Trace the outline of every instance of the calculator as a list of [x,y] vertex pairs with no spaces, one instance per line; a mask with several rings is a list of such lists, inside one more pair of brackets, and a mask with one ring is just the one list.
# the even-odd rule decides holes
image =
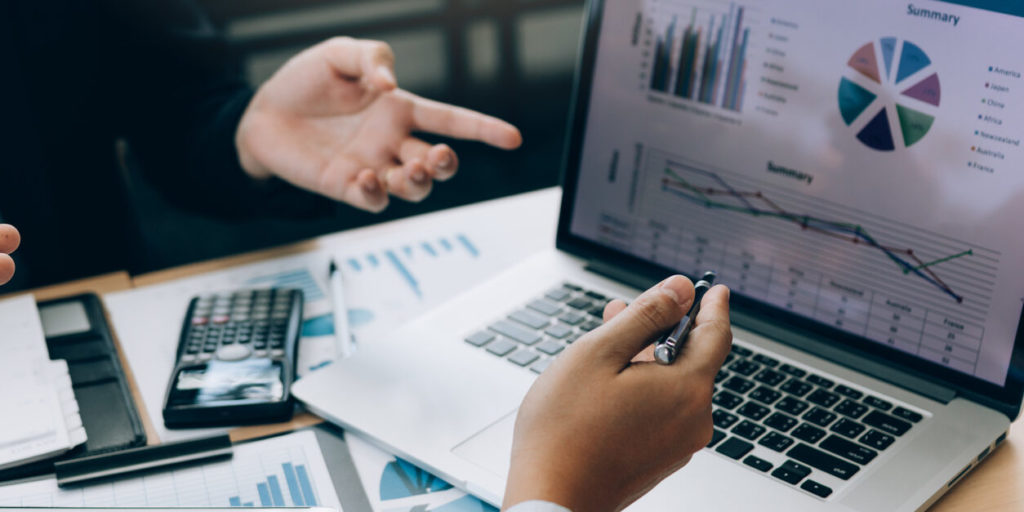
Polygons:
[[294,378],[304,299],[301,290],[286,288],[244,290],[198,296],[191,300],[184,321],[174,366],[164,401],[163,416],[166,428],[187,428],[287,421],[293,415],[294,405],[290,390]]

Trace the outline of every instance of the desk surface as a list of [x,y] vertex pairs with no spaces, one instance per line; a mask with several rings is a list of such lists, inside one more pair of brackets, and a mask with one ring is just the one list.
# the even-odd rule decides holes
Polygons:
[[[1024,510],[1024,419],[1014,424],[1007,442],[929,510],[935,512],[961,512],[983,510]],[[322,238],[288,246],[176,268],[130,279],[124,272],[33,291],[39,301],[88,292],[106,293],[123,290],[136,286],[150,285],[214,270],[313,250],[338,235],[329,235]],[[230,434],[234,440],[250,439],[314,424],[323,420],[308,414],[302,414],[287,423],[237,429]],[[122,353],[122,360],[133,386],[134,397],[145,420],[147,432],[151,439],[156,439],[130,369],[126,364]]]

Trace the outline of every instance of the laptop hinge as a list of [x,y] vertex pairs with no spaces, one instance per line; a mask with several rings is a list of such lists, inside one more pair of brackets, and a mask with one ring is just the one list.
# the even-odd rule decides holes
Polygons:
[[[947,405],[958,395],[955,390],[934,382],[885,365],[810,334],[802,334],[789,325],[783,325],[761,317],[745,313],[733,307],[731,320],[736,326],[799,349],[832,362],[860,372]],[[642,290],[651,287],[660,280],[657,276],[628,270],[622,266],[603,263],[597,260],[589,260],[585,267],[587,270]]]
[[[586,270],[620,282],[632,287],[642,290],[649,288],[660,281],[659,278],[650,274],[645,274],[628,270],[620,266],[603,263],[598,260],[589,260],[584,267]],[[666,277],[662,274],[662,278]]]

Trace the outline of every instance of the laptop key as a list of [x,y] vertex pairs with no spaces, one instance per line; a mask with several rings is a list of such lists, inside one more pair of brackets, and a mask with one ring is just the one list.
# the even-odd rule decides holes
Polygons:
[[757,362],[762,364],[768,367],[775,367],[779,365],[779,361],[766,355],[762,354],[755,354],[752,359]]
[[584,295],[598,301],[603,301],[607,302],[609,299],[604,295],[597,292],[591,291],[589,290],[584,292]]
[[778,368],[783,372],[798,378],[804,377],[808,373],[804,370],[788,364],[784,364]]
[[726,437],[725,433],[717,429],[713,429],[713,434],[712,438],[708,444],[707,443],[707,448],[711,448],[713,447]]
[[517,345],[512,341],[502,338],[490,343],[486,348],[487,351],[497,356],[502,357],[510,353],[517,348]]
[[775,408],[795,416],[799,415],[810,406],[806,403],[795,398],[787,396],[775,404]]
[[772,469],[774,465],[769,462],[751,455],[746,457],[743,461],[743,463],[758,470],[762,472],[766,472]]
[[737,413],[755,421],[759,421],[769,414],[770,410],[767,408],[752,402],[748,402],[737,410]]
[[775,390],[765,386],[761,386],[753,391],[748,395],[748,398],[758,401],[767,405],[771,404],[780,398],[782,394]]
[[586,312],[591,316],[595,317],[599,319],[603,319],[603,313],[606,305],[601,304],[593,307]]
[[827,498],[833,492],[832,489],[813,480],[808,479],[801,484],[800,488],[822,498]]
[[585,316],[577,312],[572,311],[568,311],[559,316],[558,319],[568,325],[575,326],[583,322]]
[[719,445],[715,450],[719,453],[736,460],[738,460],[751,451],[754,447],[754,445],[736,437],[730,437]]
[[835,387],[834,392],[856,400],[860,399],[864,395],[861,391],[854,389],[844,385],[839,385]]
[[731,353],[735,354],[741,357],[747,357],[753,354],[752,351],[739,345],[733,344],[731,349]]
[[734,376],[724,383],[722,386],[739,394],[744,394],[756,386],[754,383],[739,376]]
[[471,335],[465,339],[466,342],[477,347],[483,346],[484,345],[495,339],[496,336],[492,333],[485,331],[481,331]]
[[741,360],[730,365],[729,369],[739,374],[746,376],[752,375],[762,368],[753,362],[746,360]]
[[910,410],[903,407],[896,407],[891,413],[897,417],[915,423],[920,422],[923,417],[922,415],[916,412]]
[[510,361],[520,366],[527,366],[539,359],[539,355],[531,350],[523,349],[517,351],[507,358]]
[[557,314],[561,311],[560,307],[546,300],[538,299],[526,304],[530,309],[548,316],[553,316]]
[[866,424],[885,433],[897,436],[901,436],[911,428],[912,424],[879,411],[873,411],[861,420]]
[[545,297],[551,300],[559,302],[563,302],[571,297],[571,294],[569,290],[562,288],[555,288],[545,293]]
[[889,402],[873,396],[867,395],[862,401],[866,404],[872,407],[885,411],[892,409],[893,405]]
[[786,461],[777,469],[771,473],[772,476],[790,484],[795,485],[810,474],[811,472],[810,468],[792,461]]
[[541,341],[542,336],[536,333],[523,328],[507,320],[502,320],[495,323],[488,328],[492,330],[525,345],[532,345]]
[[723,370],[719,370],[716,374],[715,381],[716,384],[724,380],[729,377],[729,373]]
[[593,302],[587,299],[580,297],[571,300],[566,303],[569,307],[579,310],[586,310],[593,307]]
[[765,369],[755,376],[754,379],[758,381],[773,387],[776,386],[786,380],[786,375],[770,369]]
[[777,432],[770,432],[757,443],[777,452],[782,452],[794,443],[793,439],[790,438]]
[[731,432],[736,435],[738,435],[752,441],[755,440],[767,431],[766,427],[744,420],[734,427]]
[[894,442],[896,438],[880,432],[876,430],[870,430],[859,439],[860,442],[872,448],[879,450],[884,450]]
[[847,480],[859,471],[859,467],[851,463],[829,454],[803,443],[799,443],[798,445],[787,452],[788,456],[796,460],[843,480]]
[[716,405],[729,410],[733,409],[740,404],[743,400],[742,398],[727,391],[723,390],[714,395],[712,402]]
[[866,427],[852,420],[844,418],[832,425],[830,430],[850,438],[855,438],[867,429]]
[[520,310],[509,315],[509,318],[527,326],[533,329],[542,329],[550,324],[550,320],[546,317],[532,312],[528,310]]
[[568,327],[563,324],[559,324],[555,324],[550,326],[543,332],[546,334],[555,338],[561,339],[566,337],[573,332],[572,328]]
[[796,378],[792,378],[780,387],[781,390],[787,393],[800,397],[804,396],[813,389],[813,386],[803,381]]
[[815,424],[819,426],[827,426],[837,419],[837,415],[829,411],[816,407],[801,417],[807,421]]
[[819,444],[820,448],[851,461],[863,465],[870,463],[879,454],[875,450],[862,446],[835,435],[831,435]]
[[566,337],[564,341],[569,344],[573,343],[575,341],[580,338],[583,334],[581,333],[572,333]]
[[577,327],[581,330],[588,332],[597,328],[601,326],[602,322],[596,319],[591,318],[585,320],[582,324]]
[[564,345],[558,341],[550,340],[546,340],[535,347],[538,351],[548,355],[555,355],[559,353],[564,349]]
[[765,425],[781,432],[787,432],[799,423],[796,419],[779,412],[775,412],[763,421]]
[[738,417],[725,411],[720,409],[714,410],[712,416],[714,426],[724,429],[727,429],[739,421]]
[[838,413],[855,419],[864,415],[868,408],[864,405],[850,399],[846,399],[832,410]]
[[531,371],[535,373],[540,374],[548,368],[553,361],[553,359],[547,358],[549,359],[544,359],[537,362],[533,364],[530,368]]
[[806,379],[810,383],[823,388],[830,388],[834,386],[834,382],[826,378],[814,374],[810,374]]
[[839,395],[820,389],[815,391],[806,397],[807,400],[813,403],[821,406],[825,408],[830,408],[838,402],[840,398]]
[[791,435],[801,440],[812,444],[816,443],[821,439],[826,436],[826,431],[807,423],[803,423],[794,430],[792,431]]

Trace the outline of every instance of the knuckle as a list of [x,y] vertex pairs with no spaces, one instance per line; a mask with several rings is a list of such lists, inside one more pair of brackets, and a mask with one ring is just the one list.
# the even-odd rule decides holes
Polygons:
[[678,320],[674,314],[674,310],[678,309],[673,299],[663,292],[659,292],[638,298],[634,304],[637,308],[637,313],[641,321],[648,327],[654,329],[660,329],[665,327]]

